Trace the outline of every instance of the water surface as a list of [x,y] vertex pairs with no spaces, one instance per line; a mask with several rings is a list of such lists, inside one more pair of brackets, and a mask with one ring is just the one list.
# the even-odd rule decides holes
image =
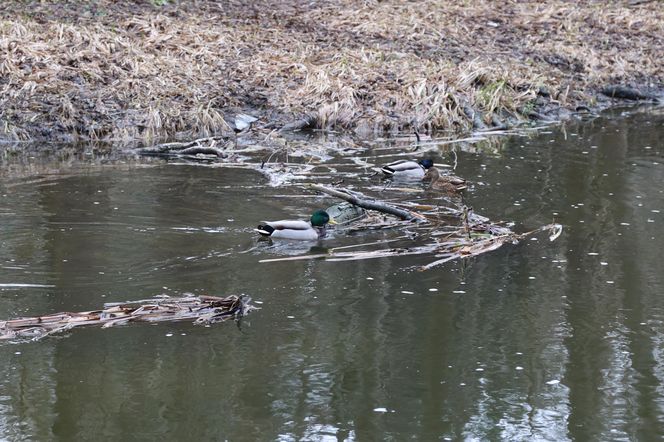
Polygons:
[[[450,263],[425,273],[414,270],[433,258],[417,256],[346,262],[302,261],[263,263],[259,260],[390,238],[405,233],[392,231],[334,234],[323,243],[292,245],[257,241],[252,229],[259,220],[305,216],[335,201],[303,189],[298,179],[278,188],[254,170],[151,160],[142,165],[75,167],[22,176],[4,170],[0,193],[0,318],[99,308],[104,302],[147,298],[159,294],[250,294],[260,307],[240,324],[226,323],[207,328],[188,324],[136,325],[105,330],[82,329],[36,342],[0,344],[0,439],[15,440],[428,440],[651,440],[664,438],[664,279],[660,252],[664,246],[663,111],[635,109],[525,135],[457,145],[457,173],[474,182],[464,198],[479,214],[515,223],[514,230],[523,231],[555,221],[565,225],[564,235],[551,244],[544,235],[467,261]],[[412,146],[404,141],[367,141],[358,146],[359,162],[349,154],[325,159],[309,171],[317,181],[331,182],[330,171],[361,173],[345,184],[379,194],[382,184],[357,164],[394,159]],[[386,189],[385,198],[436,200],[415,184],[413,192]],[[430,150],[437,162],[454,163],[449,144]]]

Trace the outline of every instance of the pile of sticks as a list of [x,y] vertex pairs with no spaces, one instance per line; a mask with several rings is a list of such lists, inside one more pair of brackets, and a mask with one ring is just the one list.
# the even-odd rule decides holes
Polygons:
[[231,319],[238,319],[256,308],[250,304],[250,297],[232,295],[227,297],[205,296],[189,296],[177,298],[165,297],[118,303],[107,303],[102,310],[79,312],[64,312],[40,316],[0,321],[0,340],[28,339],[38,340],[50,335],[66,331],[78,326],[99,326],[106,328],[133,322],[168,322],[192,320],[194,324],[211,324]]

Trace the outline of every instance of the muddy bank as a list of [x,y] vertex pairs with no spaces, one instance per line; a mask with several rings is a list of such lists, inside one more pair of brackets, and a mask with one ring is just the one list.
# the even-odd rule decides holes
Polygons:
[[[0,16],[0,138],[6,140],[46,139],[53,140],[102,139],[124,141],[203,136],[231,131],[232,116],[241,110],[261,117],[260,124],[277,127],[300,121],[322,128],[332,127],[364,131],[435,130],[461,130],[501,125],[519,120],[553,118],[604,106],[611,101],[602,91],[619,99],[652,99],[661,93],[664,77],[664,50],[660,39],[664,32],[664,8],[659,1],[547,2],[492,2],[436,1],[403,3],[399,1],[282,2],[196,1],[27,1],[5,0]],[[605,89],[616,84],[636,89]]]

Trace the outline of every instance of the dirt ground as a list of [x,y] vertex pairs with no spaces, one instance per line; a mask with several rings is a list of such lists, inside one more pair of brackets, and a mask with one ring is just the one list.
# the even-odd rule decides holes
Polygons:
[[372,0],[308,1],[104,0],[4,0],[0,13],[0,140],[102,140],[127,141],[193,137],[229,132],[236,112],[247,112],[260,117],[260,124],[274,129],[292,121],[305,121],[318,128],[338,128],[365,132],[462,130],[508,124],[529,119],[564,117],[571,112],[591,110],[608,104],[600,92],[606,86],[618,84],[639,89],[647,99],[661,93],[664,83],[664,3],[660,1],[502,1],[436,0],[428,1]]

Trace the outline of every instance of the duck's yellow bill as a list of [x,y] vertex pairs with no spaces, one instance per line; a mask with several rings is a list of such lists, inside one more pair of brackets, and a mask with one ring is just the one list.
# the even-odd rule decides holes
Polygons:
[[328,222],[330,224],[335,225],[339,223],[337,222],[332,218],[330,218]]

